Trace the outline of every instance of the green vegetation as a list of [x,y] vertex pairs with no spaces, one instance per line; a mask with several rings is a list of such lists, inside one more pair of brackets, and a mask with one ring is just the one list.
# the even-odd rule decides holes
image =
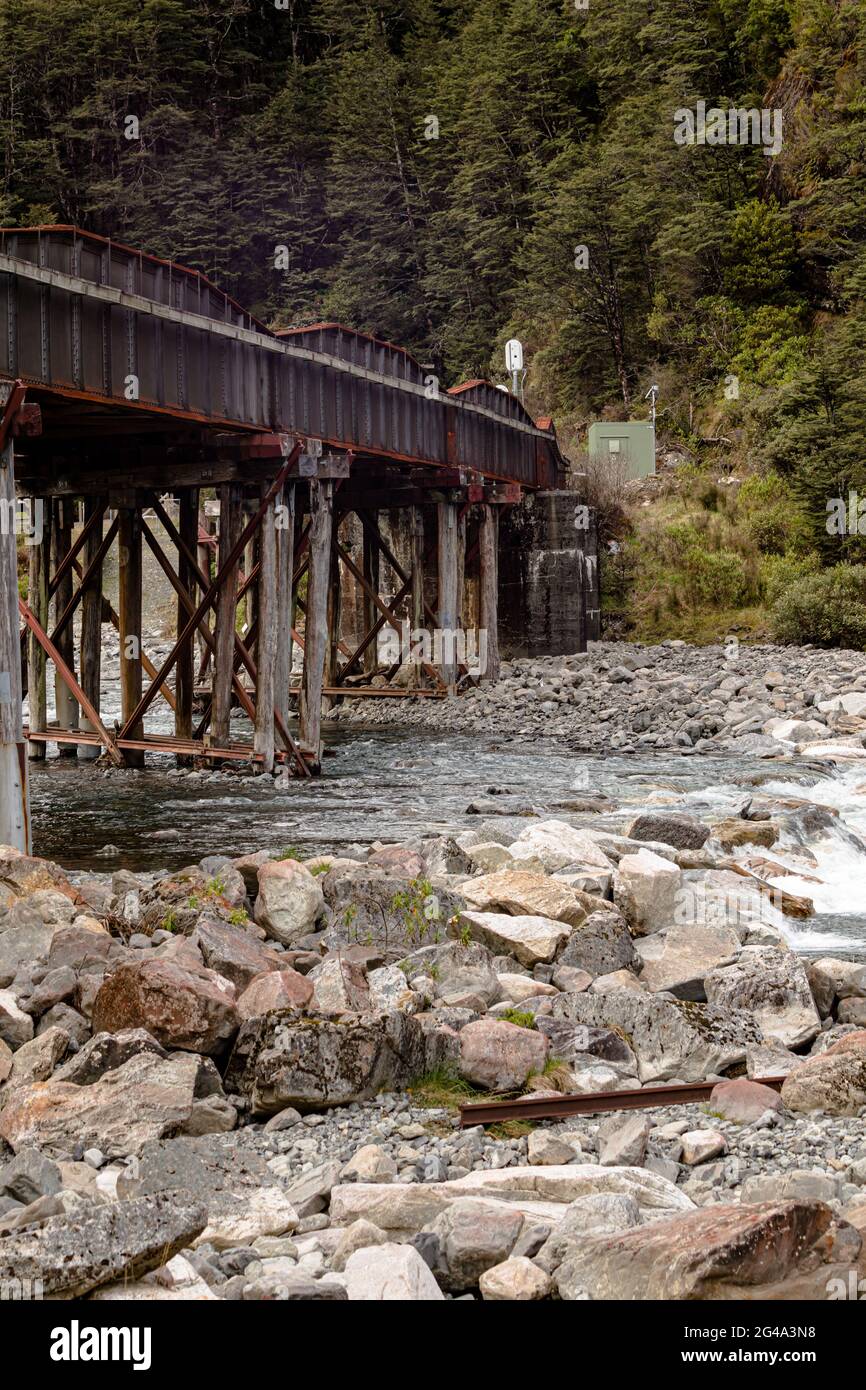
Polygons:
[[499,1015],[500,1019],[526,1029],[535,1029],[535,1017],[532,1013],[514,1008],[510,1008]]
[[441,1108],[456,1110],[461,1102],[477,1097],[479,1093],[453,1069],[441,1066],[415,1081],[407,1090],[413,1104],[428,1108]]
[[300,852],[293,846],[286,846],[278,853],[273,856],[274,862],[281,862],[287,860],[292,860],[300,862],[301,858]]

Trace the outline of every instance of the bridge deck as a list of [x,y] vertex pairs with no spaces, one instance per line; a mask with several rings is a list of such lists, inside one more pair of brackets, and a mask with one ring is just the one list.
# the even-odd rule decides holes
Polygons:
[[333,449],[409,465],[468,472],[533,489],[561,487],[566,469],[551,422],[535,423],[518,400],[486,382],[474,382],[445,393],[407,351],[332,323],[274,334],[200,274],[70,227],[0,230],[0,376],[26,382],[29,398],[43,405],[43,435],[58,440],[179,428],[186,422],[223,431],[283,433],[315,438]]

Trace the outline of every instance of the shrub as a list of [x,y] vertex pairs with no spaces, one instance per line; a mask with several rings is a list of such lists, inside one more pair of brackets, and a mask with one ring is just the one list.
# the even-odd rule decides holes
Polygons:
[[830,569],[804,576],[785,589],[777,600],[771,613],[775,638],[783,643],[866,649],[866,565],[838,565]]
[[760,573],[766,602],[770,607],[779,599],[785,590],[798,580],[820,570],[820,560],[817,554],[812,551],[802,555],[795,555],[790,553],[767,555],[762,559]]
[[739,606],[747,601],[749,584],[742,556],[730,550],[710,552],[693,548],[685,557],[685,568],[690,595],[693,601],[699,603],[711,602],[721,607],[731,608]]

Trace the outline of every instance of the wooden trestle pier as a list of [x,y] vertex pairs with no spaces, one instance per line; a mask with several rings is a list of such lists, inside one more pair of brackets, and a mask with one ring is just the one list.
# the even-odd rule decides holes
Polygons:
[[[352,695],[441,697],[467,680],[497,677],[498,512],[532,490],[562,486],[565,469],[550,422],[535,423],[516,399],[481,381],[444,393],[402,349],[333,324],[274,335],[198,274],[66,227],[0,231],[0,843],[28,846],[27,764],[54,742],[63,756],[105,757],[118,766],[142,767],[148,752],[173,752],[179,759],[248,760],[267,772],[282,763],[293,776],[308,778],[321,767],[323,706]],[[380,633],[459,632],[468,627],[486,635],[486,665],[475,677],[448,641],[437,663],[419,643],[412,661],[380,662]],[[157,665],[145,650],[142,627],[143,558],[149,551],[175,597],[176,635],[168,656]],[[120,652],[120,719],[108,723],[101,712],[103,628],[115,628]],[[173,734],[147,730],[155,702],[170,706]],[[112,548],[117,557],[117,610],[104,593],[103,576]],[[252,740],[232,738],[230,713],[238,705],[252,725]],[[205,495],[218,498],[218,536],[207,529]],[[53,671],[55,720],[48,724],[48,670]],[[30,724],[21,720],[26,693]]]

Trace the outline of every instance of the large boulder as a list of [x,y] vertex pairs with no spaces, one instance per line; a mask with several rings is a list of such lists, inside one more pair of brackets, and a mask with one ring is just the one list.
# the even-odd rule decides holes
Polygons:
[[521,832],[510,848],[511,857],[519,864],[536,864],[548,873],[570,870],[579,871],[587,868],[610,872],[613,868],[612,862],[601,849],[593,836],[562,821],[552,820],[531,825]]
[[20,1007],[18,997],[10,990],[0,990],[0,1040],[13,1050],[19,1048],[32,1039],[34,1034],[33,1018]]
[[634,942],[623,917],[615,911],[600,911],[591,913],[581,925],[573,930],[559,956],[558,963],[585,971],[594,977],[606,975],[622,970],[636,971],[640,965]]
[[338,1014],[348,1012],[362,1013],[372,1011],[372,1000],[364,967],[341,953],[333,953],[309,972],[308,980],[313,984],[315,999],[314,1011],[323,1014]]
[[320,879],[299,862],[292,858],[263,864],[258,872],[258,893],[254,909],[255,919],[271,937],[286,946],[290,946],[312,932],[324,908],[324,896]]
[[760,1029],[749,1014],[713,1006],[628,990],[564,995],[552,1001],[552,1017],[602,1028],[616,1028],[624,1035],[637,1059],[640,1081],[645,1083],[675,1078],[685,1081],[697,1081],[744,1061],[747,1047],[761,1039]]
[[40,913],[25,900],[15,901],[9,911],[0,915],[0,988],[4,988],[12,982],[22,965],[39,962],[47,957],[55,934],[58,929],[55,924],[44,921]]
[[508,1204],[529,1217],[553,1225],[562,1219],[570,1202],[602,1194],[630,1197],[637,1205],[641,1219],[658,1219],[662,1214],[694,1210],[694,1204],[688,1195],[667,1179],[642,1168],[607,1168],[589,1164],[583,1165],[509,1167],[497,1170],[476,1170],[458,1179],[435,1183],[342,1184],[332,1189],[330,1213],[333,1226],[349,1226],[360,1217],[400,1238],[418,1232],[455,1201],[473,1196]]
[[745,948],[737,964],[714,969],[705,978],[706,995],[709,1002],[723,1008],[745,1010],[753,1016],[766,1037],[774,1038],[787,1047],[796,1047],[811,1042],[820,1031],[821,1021],[813,999],[803,961],[791,951],[763,948]]
[[58,1215],[33,1227],[13,1234],[0,1241],[0,1287],[13,1280],[39,1282],[44,1296],[57,1299],[79,1299],[94,1289],[117,1280],[133,1281],[168,1262],[179,1250],[189,1247],[205,1226],[206,1210],[188,1192],[177,1191],[104,1205],[86,1205],[66,1215]]
[[824,1052],[808,1059],[788,1074],[782,1086],[782,1101],[788,1109],[799,1112],[821,1110],[830,1115],[857,1115],[866,1104],[866,1031],[860,1030],[848,1034],[832,1045]]
[[446,1001],[462,997],[477,997],[486,1008],[502,998],[502,989],[493,962],[493,953],[484,944],[449,941],[416,950],[401,960],[400,965],[409,982],[418,976],[432,979],[437,998]]
[[710,835],[710,830],[695,817],[674,813],[654,812],[641,814],[632,823],[627,833],[630,839],[641,841],[659,842],[683,850],[697,850],[703,847]]
[[440,883],[433,885],[426,879],[408,879],[375,864],[359,864],[353,861],[337,860],[321,880],[326,904],[328,925],[324,940],[330,950],[361,942],[366,943],[390,960],[398,959],[414,947],[445,938],[449,922],[455,919],[465,905],[463,896]]
[[539,916],[578,927],[585,919],[586,913],[577,892],[568,885],[546,875],[519,871],[503,870],[465,882],[461,890],[469,906],[480,912],[507,913],[517,916]]
[[614,880],[614,902],[621,908],[630,924],[638,934],[644,935],[674,924],[682,875],[677,865],[648,849],[641,849],[635,853],[621,856]]
[[229,981],[203,966],[197,968],[166,959],[152,958],[122,966],[105,979],[94,1001],[92,1020],[94,1032],[115,1032],[127,1029],[144,1028],[165,1047],[211,1055],[223,1052],[238,1029],[239,1022],[235,1001],[235,988]]
[[281,970],[285,963],[278,953],[266,947],[248,931],[216,918],[202,915],[198,921],[191,940],[197,946],[206,965],[217,974],[229,980],[240,995],[257,976],[269,971]]
[[439,1257],[434,1267],[439,1283],[447,1290],[458,1293],[475,1288],[483,1272],[507,1259],[511,1253],[524,1225],[524,1216],[518,1209],[498,1201],[467,1197],[452,1202],[426,1229],[439,1241]]
[[532,1073],[542,1073],[547,1060],[549,1045],[546,1038],[538,1032],[501,1020],[484,1018],[467,1024],[459,1033],[460,1052],[459,1069],[462,1076],[471,1083],[486,1090],[499,1091],[519,1090],[524,1086]]
[[88,1086],[54,1079],[15,1090],[0,1114],[0,1136],[15,1150],[34,1144],[50,1154],[68,1154],[78,1146],[100,1148],[108,1157],[136,1154],[147,1141],[177,1133],[191,1117],[200,1060],[182,1052],[167,1059],[143,1052]]
[[837,1000],[866,998],[866,966],[860,962],[843,960],[830,957],[824,957],[808,962],[806,967],[810,988],[817,1007],[822,1018],[830,1015]]
[[741,1124],[751,1124],[769,1111],[775,1113],[783,1110],[783,1103],[778,1091],[743,1077],[717,1084],[711,1094],[709,1106],[710,1112],[730,1121]]
[[413,1246],[385,1242],[359,1248],[351,1254],[345,1264],[346,1287],[350,1301],[442,1301],[444,1296],[428,1266]]
[[713,969],[735,963],[741,948],[739,938],[732,928],[721,926],[671,926],[637,941],[636,950],[643,964],[640,976],[641,983],[652,992],[667,991],[682,999],[706,1001],[705,978]]
[[[571,1301],[589,1298],[594,1301],[647,1300],[655,1301],[817,1297],[825,1299],[827,1283],[839,1267],[832,1264],[834,1241],[826,1239],[833,1222],[831,1209],[819,1202],[791,1201],[748,1206],[713,1206],[618,1234],[587,1237],[573,1248],[554,1276],[561,1299]],[[845,1265],[848,1269],[860,1246],[859,1238],[850,1226],[851,1239],[842,1243],[850,1252]]]
[[427,1046],[423,1030],[413,1017],[398,1011],[385,1015],[346,1016],[339,1021],[317,1017],[304,1018],[285,1010],[243,1022],[226,1071],[226,1089],[248,1097],[256,1113],[275,1113],[290,1106],[306,1112],[370,1098],[384,1088],[403,1087],[426,1071]]
[[557,950],[569,937],[570,929],[561,922],[544,916],[526,915],[509,915],[500,913],[467,911],[461,914],[461,922],[467,925],[472,936],[498,953],[512,955],[523,965],[531,967],[537,963],[549,963],[554,960]]

